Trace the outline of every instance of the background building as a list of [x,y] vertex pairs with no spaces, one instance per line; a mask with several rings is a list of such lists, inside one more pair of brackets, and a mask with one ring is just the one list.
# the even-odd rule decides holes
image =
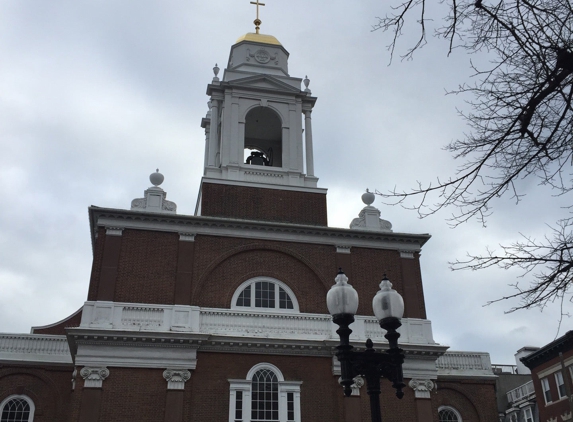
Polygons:
[[532,380],[539,412],[539,422],[557,422],[573,420],[573,401],[571,396],[573,375],[573,331],[569,331],[564,335],[534,352],[520,359],[531,371]]

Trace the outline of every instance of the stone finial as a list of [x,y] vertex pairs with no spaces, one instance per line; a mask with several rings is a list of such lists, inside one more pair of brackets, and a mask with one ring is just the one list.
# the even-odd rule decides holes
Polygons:
[[149,178],[151,183],[155,186],[158,186],[162,184],[164,180],[164,178],[163,174],[159,173],[159,169],[157,169],[156,172],[151,174]]
[[105,367],[85,367],[81,369],[80,374],[84,380],[84,388],[101,388],[104,380],[109,376],[109,370]]
[[308,76],[305,76],[305,79],[303,81],[305,88],[304,92],[311,94],[311,90],[307,87],[309,87],[310,79],[309,81]]
[[221,80],[218,78],[218,74],[220,70],[220,69],[216,63],[215,66],[213,68],[214,77],[213,78],[213,82],[217,82]]
[[191,375],[190,371],[186,370],[171,369],[167,369],[163,372],[163,376],[168,383],[168,390],[183,390],[186,381],[190,379]]
[[131,210],[135,210],[148,212],[169,213],[176,213],[176,203],[166,200],[166,192],[158,186],[164,181],[164,177],[157,168],[156,172],[152,173],[149,178],[153,186],[144,191],[144,198],[138,198],[131,201]]
[[367,205],[361,210],[358,218],[353,219],[350,225],[350,229],[388,232],[392,232],[392,224],[388,221],[380,218],[381,212],[376,208],[371,205],[375,199],[375,195],[366,188],[366,192],[361,196],[363,203]]
[[367,187],[366,191],[361,197],[362,200],[365,205],[369,206],[373,203],[375,199],[375,195],[372,192],[371,193]]

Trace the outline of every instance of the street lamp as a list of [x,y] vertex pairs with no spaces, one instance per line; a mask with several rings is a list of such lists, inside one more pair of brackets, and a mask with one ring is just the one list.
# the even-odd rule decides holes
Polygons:
[[375,316],[379,321],[380,327],[386,331],[385,337],[389,343],[389,349],[382,352],[375,352],[371,339],[366,340],[366,350],[362,352],[354,351],[349,339],[352,330],[348,326],[354,322],[354,316],[358,308],[358,295],[355,289],[347,283],[348,279],[341,269],[335,279],[336,284],[327,292],[327,306],[335,324],[339,326],[337,332],[340,338],[340,343],[337,347],[337,357],[341,364],[341,383],[344,389],[345,396],[350,397],[355,376],[363,376],[366,380],[368,394],[370,398],[371,416],[372,422],[381,422],[381,417],[379,396],[381,392],[380,387],[380,380],[382,376],[391,381],[393,386],[396,390],[396,395],[400,400],[404,394],[402,390],[405,386],[403,382],[402,366],[404,359],[403,350],[398,347],[398,339],[401,335],[396,331],[401,325],[401,320],[404,310],[404,303],[402,297],[393,288],[385,274],[380,284],[380,289],[374,297],[372,304]]

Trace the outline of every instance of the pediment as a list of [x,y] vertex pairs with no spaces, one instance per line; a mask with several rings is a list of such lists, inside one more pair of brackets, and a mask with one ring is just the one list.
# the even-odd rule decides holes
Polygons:
[[233,80],[228,83],[232,86],[236,86],[252,88],[267,89],[281,91],[286,91],[294,93],[299,93],[300,89],[292,86],[271,75],[257,75]]

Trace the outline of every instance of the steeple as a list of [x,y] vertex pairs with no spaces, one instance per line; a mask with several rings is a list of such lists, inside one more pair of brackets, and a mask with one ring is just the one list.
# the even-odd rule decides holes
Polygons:
[[[218,75],[220,69],[215,65],[213,79],[207,88],[209,111],[200,124],[205,129],[206,141],[202,189],[197,208],[197,213],[215,216],[326,225],[326,190],[317,188],[318,179],[314,173],[311,113],[316,101],[308,88],[309,80],[305,77],[303,89],[303,78],[290,76],[288,72],[289,53],[274,36],[262,34],[256,32],[241,36],[231,48],[228,62],[221,79]],[[223,212],[219,210],[227,207],[236,208],[237,204],[226,204],[230,200],[225,196],[233,193],[234,201],[239,201],[238,192],[246,189],[230,190],[229,185],[250,188],[247,201],[259,201],[251,206],[261,208],[268,206],[274,210],[281,206],[291,208],[294,194],[297,203],[307,202],[316,195],[311,201],[312,205],[304,217],[291,216],[279,217],[269,212]],[[224,197],[206,199],[210,184],[227,185]],[[281,203],[288,195],[290,203]],[[257,18],[255,25],[259,26],[261,21]],[[219,203],[214,207],[215,199]]]

